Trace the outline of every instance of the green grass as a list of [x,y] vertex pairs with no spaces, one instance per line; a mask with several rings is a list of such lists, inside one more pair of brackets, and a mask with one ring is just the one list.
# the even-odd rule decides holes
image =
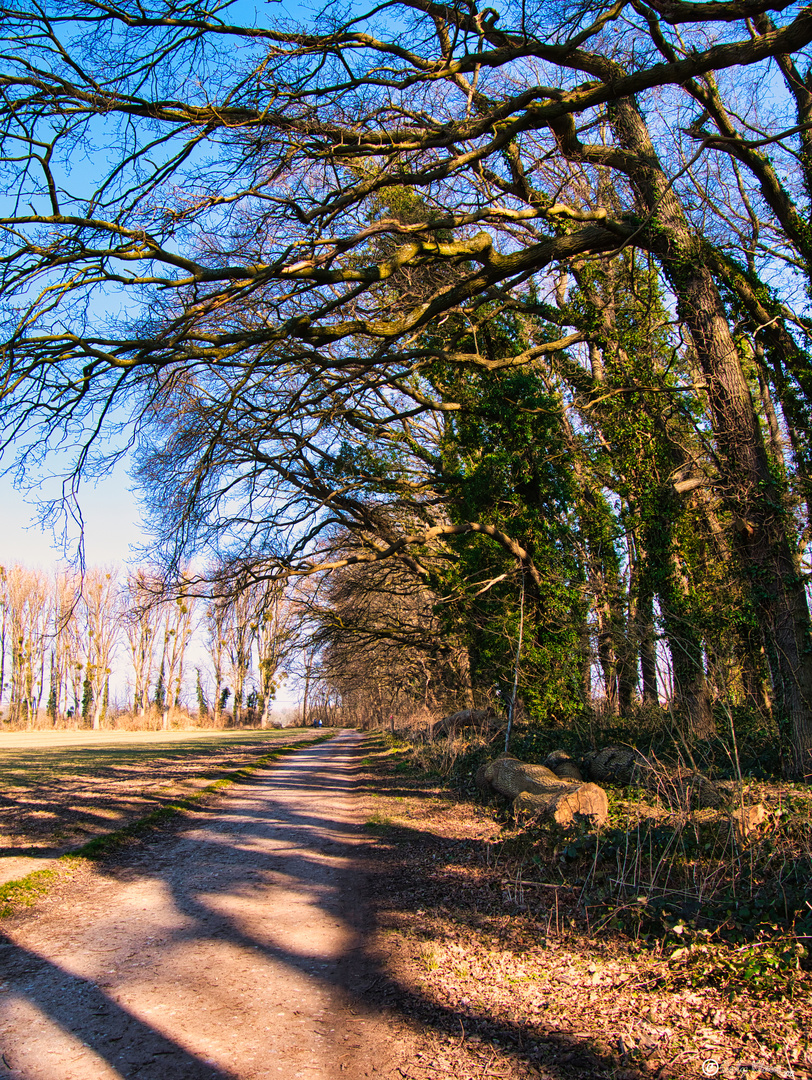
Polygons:
[[[32,906],[37,900],[46,895],[50,888],[62,875],[63,870],[67,869],[67,865],[56,867],[49,867],[31,873],[21,879],[8,882],[0,886],[0,918],[7,917],[19,908]],[[67,860],[67,856],[62,858]]]
[[47,894],[51,887],[68,871],[77,867],[85,860],[101,860],[136,838],[143,837],[184,812],[192,809],[209,795],[249,777],[259,769],[305,746],[311,746],[328,740],[335,735],[334,731],[312,739],[276,747],[250,764],[225,774],[196,792],[172,803],[166,804],[119,829],[93,839],[58,858],[57,865],[33,872],[20,879],[0,885],[0,918],[8,917],[21,908],[28,907]]
[[392,826],[392,819],[376,810],[365,822],[365,827],[371,830],[386,831]]

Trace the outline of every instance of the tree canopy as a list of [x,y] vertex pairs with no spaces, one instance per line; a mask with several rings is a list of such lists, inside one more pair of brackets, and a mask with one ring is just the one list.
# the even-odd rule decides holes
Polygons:
[[[812,656],[805,556],[812,507],[809,332],[812,174],[811,8],[781,0],[628,0],[488,6],[402,0],[375,7],[331,5],[305,25],[262,8],[246,26],[229,21],[243,6],[160,3],[2,5],[2,383],[4,446],[19,467],[53,449],[71,448],[76,476],[132,448],[167,572],[202,552],[241,581],[396,559],[466,624],[474,677],[492,651],[471,612],[520,578],[539,679],[568,660],[568,708],[589,695],[596,672],[612,708],[661,693],[657,647],[666,648],[676,706],[695,735],[713,733],[715,700],[729,694],[767,712],[800,775],[812,776]],[[536,694],[539,716],[552,705]]]

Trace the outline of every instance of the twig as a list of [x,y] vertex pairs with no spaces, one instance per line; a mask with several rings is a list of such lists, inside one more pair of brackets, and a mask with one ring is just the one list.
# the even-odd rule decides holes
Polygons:
[[496,1055],[495,1051],[492,1053],[490,1058],[486,1065],[483,1066],[483,1070],[482,1075],[483,1079],[485,1077],[491,1065],[494,1060]]
[[505,742],[505,754],[509,752],[509,742],[515,714],[516,702],[520,665],[523,636],[525,590],[524,569],[521,565],[521,584],[519,629],[512,694],[511,698]]
[[521,880],[511,881],[507,879],[501,883],[504,885],[519,885],[525,887],[554,888],[555,889],[568,889],[573,890],[574,886],[562,884],[547,883]]

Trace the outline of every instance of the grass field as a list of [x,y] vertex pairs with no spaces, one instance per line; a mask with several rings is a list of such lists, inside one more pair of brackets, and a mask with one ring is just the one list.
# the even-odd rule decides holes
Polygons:
[[145,732],[17,732],[0,734],[0,859],[20,856],[48,858],[105,834],[205,786],[223,774],[248,765],[280,744],[312,738],[320,734],[312,729]]

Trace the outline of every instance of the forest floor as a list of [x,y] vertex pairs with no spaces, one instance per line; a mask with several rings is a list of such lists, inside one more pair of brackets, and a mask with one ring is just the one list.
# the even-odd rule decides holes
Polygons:
[[577,1080],[673,1080],[703,1076],[810,1077],[812,1012],[809,976],[802,972],[786,992],[730,992],[729,977],[691,979],[662,952],[619,932],[583,927],[575,887],[537,882],[517,840],[520,832],[491,809],[461,798],[380,739],[346,732],[261,770],[94,863],[78,860],[31,909],[19,909],[0,923],[0,1080],[256,1080],[276,1076],[314,1080],[379,1076],[393,1080]]
[[[805,971],[782,983],[774,966],[759,967],[759,949],[726,945],[706,945],[703,964],[689,969],[676,958],[676,940],[645,943],[613,928],[584,926],[580,885],[555,884],[557,866],[535,866],[522,832],[499,813],[453,794],[443,781],[414,768],[405,749],[381,746],[367,757],[366,826],[377,834],[372,881],[377,953],[383,977],[380,992],[402,1014],[409,1014],[422,1031],[423,1048],[401,1075],[418,1080],[446,1077],[572,1078],[594,1076],[626,1080],[712,1076],[810,1077],[812,1073],[812,977]],[[772,957],[782,949],[766,941],[763,955]],[[742,973],[751,980],[752,989],[738,985]]]

